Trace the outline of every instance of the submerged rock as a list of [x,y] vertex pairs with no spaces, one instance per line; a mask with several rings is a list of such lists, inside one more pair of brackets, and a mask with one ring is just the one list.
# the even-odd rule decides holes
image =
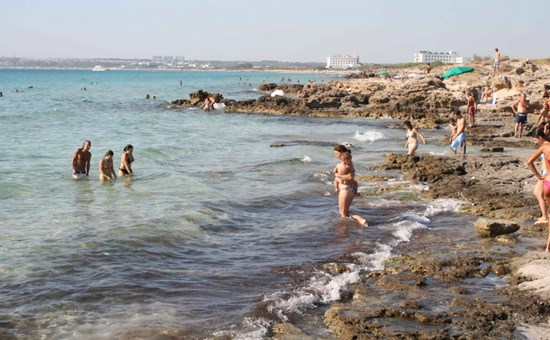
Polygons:
[[515,232],[519,230],[520,226],[516,223],[512,221],[502,220],[491,220],[484,218],[476,220],[475,225],[476,231],[483,237],[487,238],[490,237],[495,237],[501,235],[510,234]]

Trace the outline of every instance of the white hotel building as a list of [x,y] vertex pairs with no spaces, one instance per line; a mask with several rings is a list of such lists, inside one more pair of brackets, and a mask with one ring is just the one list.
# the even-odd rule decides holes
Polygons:
[[454,51],[451,50],[446,52],[438,52],[422,51],[414,54],[414,63],[427,63],[439,61],[448,64],[461,64],[464,62],[464,58],[460,56]]
[[327,64],[326,68],[333,68],[342,69],[355,68],[359,66],[360,65],[359,60],[359,56],[353,55],[351,56],[347,55],[343,56],[341,55],[337,55],[335,56],[327,57]]

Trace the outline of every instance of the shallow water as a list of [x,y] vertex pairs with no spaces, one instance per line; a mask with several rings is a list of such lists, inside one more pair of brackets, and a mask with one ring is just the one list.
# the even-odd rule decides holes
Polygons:
[[[196,109],[166,110],[169,101],[202,89],[233,99],[257,98],[260,94],[254,91],[263,81],[274,82],[281,79],[329,81],[326,76],[301,74],[214,72],[80,71],[0,70],[0,120],[3,130],[0,139],[0,320],[2,336],[29,338],[115,338],[152,337],[162,334],[193,337],[263,338],[270,322],[286,321],[291,314],[307,312],[339,298],[339,289],[357,280],[359,271],[379,268],[401,242],[413,242],[416,231],[439,226],[430,222],[433,216],[455,210],[460,203],[450,200],[423,202],[412,198],[421,187],[412,187],[395,194],[371,195],[356,200],[353,207],[370,221],[368,230],[353,222],[339,219],[329,171],[337,164],[332,151],[333,143],[352,142],[354,161],[359,176],[376,173],[368,167],[383,160],[387,152],[404,152],[404,132],[396,121],[357,119],[342,120],[295,117],[275,117],[244,114],[206,113]],[[116,167],[124,144],[134,144],[135,176],[100,185],[96,166],[107,149],[114,150]],[[81,181],[71,180],[71,155],[84,139],[92,140],[92,168],[90,177]],[[333,261],[349,262],[352,272],[335,276],[319,270],[318,264]],[[433,142],[420,148],[421,153],[448,154],[447,147],[438,144],[445,131],[428,132]],[[363,192],[374,192],[378,183],[361,183]],[[146,92],[158,99],[144,100]],[[286,144],[277,149],[269,145]]]

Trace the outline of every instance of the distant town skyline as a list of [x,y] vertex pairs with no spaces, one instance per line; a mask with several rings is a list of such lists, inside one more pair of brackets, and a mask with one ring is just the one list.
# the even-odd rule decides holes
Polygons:
[[97,0],[93,2],[21,0],[3,3],[0,13],[0,29],[4,32],[0,46],[0,56],[30,58],[104,58],[151,59],[153,55],[182,56],[190,60],[262,61],[266,60],[325,63],[327,57],[335,55],[359,55],[361,63],[389,63],[412,62],[414,53],[423,50],[442,52],[452,50],[465,57],[478,56],[491,56],[497,46],[506,57],[538,59],[550,57],[550,47],[547,43],[546,17],[550,9],[550,0],[528,0],[521,2],[506,0],[421,1],[399,0],[376,1],[344,0],[336,3],[324,0],[279,1],[275,2],[245,0],[228,2],[220,0],[204,0],[200,2],[184,2],[173,0],[162,0],[155,2],[120,0],[115,1]]

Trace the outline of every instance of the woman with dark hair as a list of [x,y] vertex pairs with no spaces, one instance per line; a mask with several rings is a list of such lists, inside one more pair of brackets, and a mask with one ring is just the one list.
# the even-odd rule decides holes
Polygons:
[[352,219],[364,226],[368,226],[366,219],[356,214],[350,213],[350,207],[356,192],[354,185],[355,179],[354,181],[355,172],[351,158],[350,152],[340,152],[339,157],[341,161],[335,168],[334,172],[335,172],[336,181],[338,182],[337,186],[339,210],[340,217],[347,217]]
[[547,222],[549,231],[546,248],[546,252],[550,252],[550,221],[548,221],[547,204],[550,199],[550,177],[545,169],[542,174],[536,169],[534,163],[542,154],[546,169],[550,162],[550,143],[543,129],[537,129],[535,133],[535,143],[539,145],[539,147],[535,153],[528,159],[527,164],[529,168],[537,178],[539,181],[535,188],[534,193],[537,198],[543,217],[536,222]]
[[[341,159],[341,155],[344,153],[349,153],[351,156],[351,145],[347,146],[342,144],[336,144],[334,147],[334,153],[336,157],[336,158]],[[336,192],[339,192],[339,185],[341,182],[337,175],[338,173],[338,164],[334,169],[333,171],[335,175],[335,178],[333,182],[334,187]],[[354,192],[356,194],[358,194],[358,183],[357,181],[353,179],[349,184],[353,186]]]
[[408,149],[408,155],[414,155],[418,147],[418,138],[419,136],[425,146],[426,142],[424,137],[417,129],[413,127],[410,121],[406,121],[403,123],[403,127],[407,130],[407,141],[404,147]]
[[104,156],[99,163],[99,180],[102,181],[106,180],[110,181],[115,178],[116,178],[116,176],[113,164],[113,158],[114,154],[112,150],[108,150],[105,154]]
[[133,152],[133,145],[129,144],[125,146],[123,150],[124,152],[121,156],[121,162],[118,173],[119,177],[121,177],[125,175],[131,175],[133,172],[131,167],[131,163],[134,161]]

